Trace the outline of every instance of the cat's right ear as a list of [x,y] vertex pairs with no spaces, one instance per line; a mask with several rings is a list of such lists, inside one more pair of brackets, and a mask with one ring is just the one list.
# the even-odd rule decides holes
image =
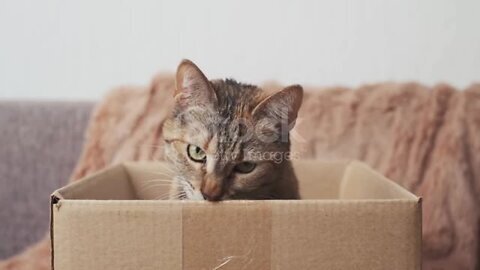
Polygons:
[[216,95],[210,82],[198,67],[191,61],[185,59],[178,66],[176,74],[176,86],[174,95],[176,103],[181,106],[204,106],[215,105],[217,101]]
[[290,130],[294,126],[298,113],[300,107],[302,103],[303,95],[303,88],[299,85],[291,85],[276,93],[268,97],[255,107],[252,114],[257,120],[264,119],[270,119],[274,122],[280,123],[287,126]]

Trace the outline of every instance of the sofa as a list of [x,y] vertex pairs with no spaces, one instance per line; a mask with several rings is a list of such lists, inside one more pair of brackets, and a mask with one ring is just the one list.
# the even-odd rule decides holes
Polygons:
[[49,196],[51,192],[62,185],[66,184],[77,161],[83,144],[84,134],[93,107],[95,102],[32,101],[0,101],[0,108],[0,261],[19,252],[44,237],[48,230],[49,222]]

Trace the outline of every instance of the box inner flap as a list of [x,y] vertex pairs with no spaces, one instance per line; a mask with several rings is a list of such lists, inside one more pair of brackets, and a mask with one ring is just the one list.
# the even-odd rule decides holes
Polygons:
[[[294,170],[298,177],[302,199],[335,199],[354,200],[377,199],[406,199],[417,200],[418,198],[360,162],[328,162],[311,160],[293,161]],[[118,165],[90,176],[83,180],[69,185],[57,191],[56,194],[60,194],[61,198],[68,199],[120,200],[147,200],[168,199],[169,189],[172,173],[166,163],[156,162],[128,162],[123,165]]]
[[327,161],[329,162],[314,160],[302,160],[300,161],[293,161],[293,166],[299,182],[299,186],[302,199],[338,199],[339,196],[340,186],[345,170],[349,163],[346,161]]
[[62,188],[56,191],[54,195],[64,199],[95,200],[132,200],[137,199],[136,194],[133,188],[129,177],[123,165],[116,165],[112,167],[102,170],[87,177],[81,181],[77,181]]
[[341,184],[339,192],[339,199],[346,199],[360,200],[364,199],[403,199],[418,200],[418,198],[394,182],[388,179],[379,173],[375,171],[363,163],[355,161],[349,164],[345,171]]
[[[340,187],[344,172],[349,162],[321,162],[313,160],[304,160],[292,162],[299,181],[302,199],[338,199]],[[127,162],[125,167],[131,178],[132,183],[138,198],[145,199],[158,199],[164,195],[168,195],[170,178],[171,172],[167,164],[155,162]]]

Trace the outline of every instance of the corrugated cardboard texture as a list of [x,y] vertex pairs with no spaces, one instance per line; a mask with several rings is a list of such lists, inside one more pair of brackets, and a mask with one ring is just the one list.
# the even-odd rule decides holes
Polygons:
[[360,163],[306,161],[294,163],[303,193],[308,200],[288,201],[231,201],[218,203],[183,201],[138,200],[138,198],[149,199],[155,195],[143,190],[147,180],[162,178],[162,165],[150,163],[130,163],[107,170],[54,192],[61,199],[52,205],[52,226],[55,270],[100,269],[318,269],[420,269],[421,225],[421,205],[419,199]]
[[272,269],[390,269],[420,269],[420,246],[418,240],[420,236],[418,209],[419,205],[414,201],[365,202],[357,201],[326,201],[320,204],[314,201],[298,202],[290,202],[286,201],[273,204],[272,221]]
[[95,269],[103,270],[112,269],[182,269],[182,208],[179,204],[166,201],[152,203],[148,201],[104,201],[83,201],[63,200],[53,207],[54,249],[54,269],[58,270]]
[[270,269],[271,235],[272,222],[270,204],[243,201],[220,204],[213,207],[209,204],[202,203],[186,204],[183,209],[183,244],[184,260],[183,269],[215,269],[215,267],[223,267],[220,269]]

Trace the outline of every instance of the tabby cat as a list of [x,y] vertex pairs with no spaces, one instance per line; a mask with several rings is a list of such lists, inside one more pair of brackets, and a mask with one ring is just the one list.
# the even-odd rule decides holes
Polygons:
[[172,113],[164,124],[163,131],[165,142],[165,154],[172,166],[174,174],[170,195],[170,199],[196,199],[212,201],[239,199],[299,199],[298,183],[290,159],[290,130],[294,125],[302,101],[303,93],[302,87],[298,85],[289,86],[270,96],[263,90],[253,85],[243,84],[231,79],[209,81],[198,67],[189,60],[183,60],[178,67],[176,74],[176,89],[174,93],[175,102]]

